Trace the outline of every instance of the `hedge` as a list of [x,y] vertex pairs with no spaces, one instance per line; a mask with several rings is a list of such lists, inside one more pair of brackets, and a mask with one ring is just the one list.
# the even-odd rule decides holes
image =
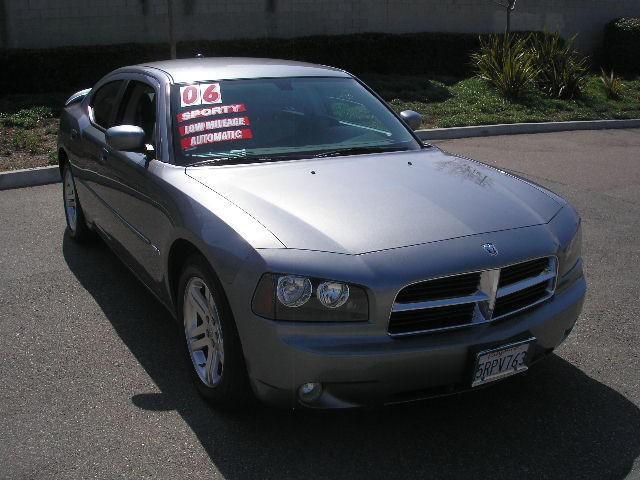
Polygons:
[[0,69],[3,73],[0,77],[0,91],[5,94],[10,93],[36,93],[59,92],[71,93],[84,88],[90,87],[106,73],[123,66],[167,58],[169,50],[166,45],[148,44],[124,44],[120,45],[71,47],[48,49],[0,49]]
[[[217,40],[180,42],[177,46],[178,58],[194,57],[197,52],[207,56],[246,56],[291,59],[336,66],[354,73],[435,74],[454,76],[464,76],[471,73],[470,56],[479,46],[479,34],[423,32],[425,33],[397,34],[372,33],[329,36],[312,36],[287,39],[278,38],[264,39]],[[168,44],[123,44],[119,45],[71,47],[35,50],[20,49],[0,50],[0,91],[7,93],[43,93],[55,91],[72,92],[92,85],[105,74],[118,67],[169,58]]]
[[617,72],[624,73],[640,73],[640,17],[633,18],[619,18],[607,24],[605,28],[604,39],[604,52],[605,59],[611,69]]

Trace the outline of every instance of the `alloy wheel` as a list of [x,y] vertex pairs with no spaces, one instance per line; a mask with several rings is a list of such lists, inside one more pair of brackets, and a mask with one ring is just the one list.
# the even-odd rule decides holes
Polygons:
[[77,209],[76,200],[75,185],[70,168],[67,168],[65,173],[64,184],[64,204],[68,225],[72,232],[75,232],[77,227]]
[[201,278],[193,277],[187,283],[184,294],[183,311],[184,327],[187,346],[195,371],[202,382],[209,387],[215,387],[222,381],[224,362],[224,342],[219,312],[209,288]]

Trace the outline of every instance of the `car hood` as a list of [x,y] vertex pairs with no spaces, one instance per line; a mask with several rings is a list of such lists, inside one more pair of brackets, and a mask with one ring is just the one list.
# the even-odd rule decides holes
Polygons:
[[269,230],[288,248],[315,250],[348,254],[358,254],[546,223],[562,208],[562,204],[542,188],[483,164],[451,155],[434,148],[424,150],[232,166],[206,166],[188,167],[185,173],[226,198],[249,214]]

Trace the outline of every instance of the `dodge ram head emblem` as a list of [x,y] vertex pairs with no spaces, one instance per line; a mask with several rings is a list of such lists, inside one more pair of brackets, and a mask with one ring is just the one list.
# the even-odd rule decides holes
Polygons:
[[494,244],[490,243],[485,243],[487,244],[483,244],[482,247],[486,252],[493,256],[494,256],[498,255],[498,251]]

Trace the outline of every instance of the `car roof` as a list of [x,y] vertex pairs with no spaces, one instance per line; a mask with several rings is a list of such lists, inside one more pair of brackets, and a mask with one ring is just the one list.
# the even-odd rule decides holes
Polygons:
[[260,78],[301,77],[307,76],[336,77],[347,78],[351,76],[346,72],[336,68],[308,63],[294,61],[262,58],[236,57],[218,57],[214,58],[197,58],[170,60],[140,64],[138,67],[151,68],[163,71],[171,77],[174,83],[183,83],[207,80],[222,80]]

